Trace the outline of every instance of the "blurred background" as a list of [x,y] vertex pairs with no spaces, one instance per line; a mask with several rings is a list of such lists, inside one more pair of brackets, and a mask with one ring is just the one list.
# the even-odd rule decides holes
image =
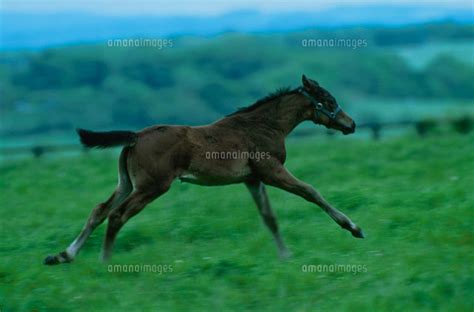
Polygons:
[[[474,307],[474,233],[472,228],[474,141],[474,21],[472,1],[363,1],[238,1],[144,1],[1,0],[0,9],[0,199],[2,207],[0,253],[0,311],[35,311],[96,309],[161,310],[220,310],[353,311],[397,311],[415,310],[472,311]],[[295,175],[314,185],[335,205],[357,222],[368,236],[366,240],[355,241],[315,207],[299,198],[274,189],[269,190],[286,241],[295,256],[288,263],[279,262],[269,234],[263,226],[243,185],[214,188],[178,185],[126,225],[118,239],[114,263],[173,265],[172,274],[111,273],[97,260],[104,229],[99,227],[72,266],[42,267],[43,256],[63,250],[76,235],[93,206],[107,198],[115,185],[117,150],[83,153],[74,131],[76,127],[97,130],[125,129],[136,130],[158,123],[198,125],[209,123],[284,86],[299,87],[302,73],[315,80],[334,95],[343,109],[360,125],[354,135],[343,137],[307,122],[296,129],[288,144],[288,166]],[[308,265],[330,264],[364,265],[365,272],[305,272]]]
[[303,73],[316,80],[337,98],[341,106],[360,123],[379,122],[462,115],[474,112],[473,103],[474,60],[472,3],[460,1],[445,3],[397,1],[377,2],[342,1],[335,4],[329,1],[261,2],[257,5],[247,1],[231,1],[224,3],[194,1],[172,4],[165,1],[140,1],[132,4],[126,1],[110,1],[77,3],[70,1],[2,1],[0,77],[1,116],[0,135],[3,145],[29,141],[49,143],[75,141],[73,129],[79,127],[96,129],[139,128],[158,123],[181,123],[193,125],[208,123],[242,106],[246,106],[279,87],[298,87]]

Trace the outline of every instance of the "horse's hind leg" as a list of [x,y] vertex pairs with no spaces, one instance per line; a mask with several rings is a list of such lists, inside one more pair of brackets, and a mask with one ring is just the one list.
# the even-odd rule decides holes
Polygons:
[[117,191],[112,194],[112,196],[105,202],[100,204],[95,208],[94,208],[84,226],[79,234],[73,242],[68,246],[66,250],[58,254],[53,256],[49,256],[44,260],[44,264],[48,265],[52,265],[67,262],[71,262],[75,257],[87,239],[95,229],[97,227],[104,221],[113,203],[117,197]]
[[51,265],[67,262],[71,262],[75,257],[93,231],[107,218],[109,212],[113,209],[118,206],[128,197],[132,190],[132,185],[126,167],[126,163],[128,148],[124,148],[120,156],[119,163],[119,182],[117,188],[107,201],[98,205],[91,213],[88,219],[80,233],[77,237],[68,247],[65,251],[53,256],[49,256],[44,260],[44,264]]
[[126,222],[145,208],[147,204],[148,204],[161,195],[168,191],[173,180],[174,179],[166,179],[166,181],[162,181],[158,183],[153,183],[151,182],[144,187],[137,186],[131,195],[120,205],[111,211],[108,218],[108,224],[103,247],[102,259],[106,261],[110,258],[115,240],[118,233]]

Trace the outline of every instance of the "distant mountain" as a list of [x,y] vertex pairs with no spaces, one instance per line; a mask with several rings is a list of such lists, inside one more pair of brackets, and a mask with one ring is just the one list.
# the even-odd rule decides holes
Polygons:
[[51,46],[72,44],[101,42],[109,39],[122,38],[144,37],[159,38],[180,35],[189,35],[210,36],[229,31],[244,32],[283,32],[306,29],[313,27],[340,27],[358,25],[377,25],[392,26],[446,20],[462,23],[470,23],[474,21],[473,13],[471,9],[419,6],[356,6],[348,7],[330,8],[322,11],[277,13],[268,14],[255,11],[238,11],[218,16],[208,17],[198,16],[194,17],[174,16],[103,16],[81,13],[67,13],[31,14],[7,12],[0,12],[0,49],[5,50],[28,49],[37,49]]

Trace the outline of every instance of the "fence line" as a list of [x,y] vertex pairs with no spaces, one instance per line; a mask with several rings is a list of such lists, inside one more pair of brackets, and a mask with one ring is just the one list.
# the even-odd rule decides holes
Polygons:
[[[364,123],[357,126],[357,129],[366,129],[370,131],[372,139],[376,140],[380,139],[382,135],[382,131],[388,128],[403,127],[414,127],[414,128],[419,136],[424,136],[431,131],[436,128],[441,124],[446,123],[451,124],[454,129],[460,133],[469,133],[474,127],[474,116],[467,116],[456,119],[428,119],[415,121],[411,120],[403,120],[388,122],[378,122]],[[47,153],[53,153],[75,151],[81,151],[85,152],[88,150],[79,144],[57,144],[53,145],[40,145],[17,147],[4,147],[0,148],[0,155],[4,156],[24,154],[31,154],[35,157],[38,158]],[[294,136],[299,137],[315,135],[317,133],[316,128],[296,130],[293,134]],[[332,135],[334,132],[327,131],[328,135]]]

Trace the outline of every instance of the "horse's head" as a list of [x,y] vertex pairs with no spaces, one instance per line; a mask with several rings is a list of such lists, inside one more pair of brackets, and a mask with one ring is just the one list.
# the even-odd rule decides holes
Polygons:
[[320,86],[316,81],[309,79],[303,74],[302,79],[303,86],[299,89],[301,94],[304,95],[311,104],[311,115],[310,119],[317,124],[321,124],[329,128],[339,130],[345,134],[349,134],[354,133],[356,125],[352,118],[341,109],[336,100],[329,92]]

